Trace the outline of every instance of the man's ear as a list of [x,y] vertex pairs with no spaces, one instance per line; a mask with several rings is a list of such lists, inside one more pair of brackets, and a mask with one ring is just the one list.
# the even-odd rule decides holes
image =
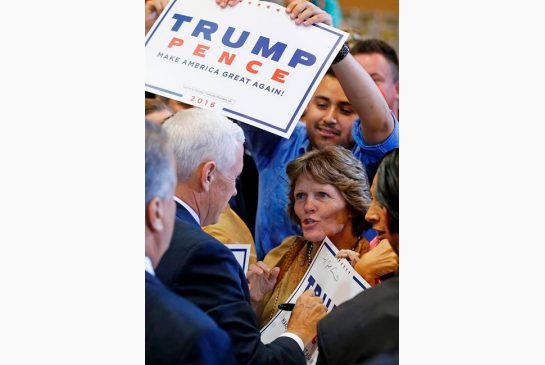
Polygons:
[[209,192],[212,180],[213,180],[213,174],[215,171],[217,167],[216,168],[216,163],[213,161],[208,161],[204,163],[203,163],[200,168],[200,172],[199,181],[202,188],[205,192]]
[[164,217],[164,206],[162,201],[159,198],[155,197],[151,199],[146,208],[146,224],[151,231],[155,233],[155,232],[159,232],[164,229],[164,225],[163,221]]
[[396,96],[396,97],[399,101],[399,80],[397,80],[395,84]]

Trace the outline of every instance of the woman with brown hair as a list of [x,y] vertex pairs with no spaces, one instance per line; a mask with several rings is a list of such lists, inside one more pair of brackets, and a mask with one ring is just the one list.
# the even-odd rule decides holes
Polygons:
[[338,249],[347,249],[356,251],[361,256],[369,251],[369,242],[361,236],[365,229],[371,228],[364,218],[371,201],[368,179],[364,168],[359,160],[354,157],[350,151],[338,146],[331,146],[318,150],[313,150],[294,160],[287,166],[287,173],[290,180],[290,189],[288,210],[291,218],[301,226],[303,236],[289,236],[277,247],[269,252],[263,261],[251,266],[247,276],[250,283],[252,303],[262,326],[268,322],[278,310],[278,304],[286,301],[306,272],[322,241],[327,236]]

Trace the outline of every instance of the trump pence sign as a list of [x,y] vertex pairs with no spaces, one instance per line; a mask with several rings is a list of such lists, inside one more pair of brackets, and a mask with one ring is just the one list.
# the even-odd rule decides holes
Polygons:
[[148,34],[146,40],[146,90],[150,92],[200,107],[218,111],[229,117],[268,131],[286,138],[290,136],[311,97],[348,35],[341,31],[323,24],[310,26],[296,25],[284,8],[276,4],[264,1],[246,0],[233,7],[222,8],[212,0],[171,0]]

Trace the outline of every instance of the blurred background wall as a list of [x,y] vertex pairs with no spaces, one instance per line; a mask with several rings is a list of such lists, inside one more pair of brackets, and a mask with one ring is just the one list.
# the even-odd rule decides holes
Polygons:
[[399,52],[399,0],[339,0],[342,9],[343,19],[341,26],[343,29],[359,35],[364,38],[381,38],[387,42]]

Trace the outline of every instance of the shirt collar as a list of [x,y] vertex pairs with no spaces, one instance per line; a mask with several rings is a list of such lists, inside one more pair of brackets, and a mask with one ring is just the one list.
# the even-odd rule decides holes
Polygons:
[[155,276],[154,270],[153,268],[151,259],[149,257],[145,256],[145,271],[154,276]]
[[196,213],[190,206],[180,199],[178,197],[174,196],[174,200],[183,206],[191,215],[199,225],[200,227],[200,220],[197,214]]
[[310,149],[310,140],[307,138],[304,142],[299,148],[299,154],[301,155],[309,151]]

